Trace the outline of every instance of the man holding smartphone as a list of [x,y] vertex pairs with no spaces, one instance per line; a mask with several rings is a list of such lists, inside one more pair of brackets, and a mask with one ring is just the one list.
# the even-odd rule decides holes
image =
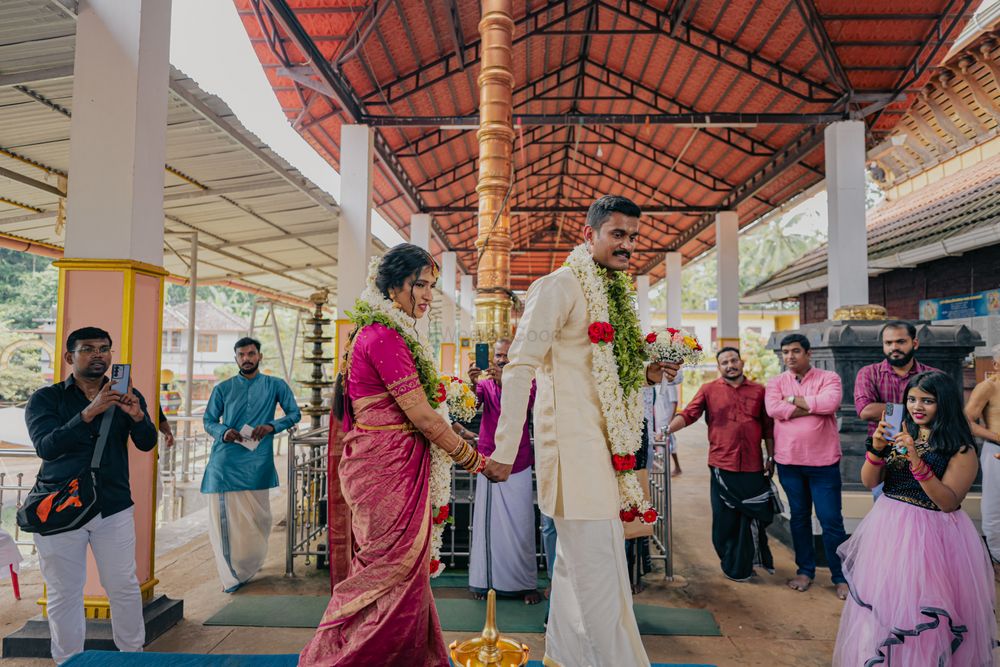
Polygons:
[[[854,388],[855,408],[860,419],[868,421],[868,437],[874,433],[883,415],[887,403],[901,403],[907,385],[911,377],[919,373],[939,370],[919,362],[915,357],[919,345],[916,328],[911,322],[897,320],[888,322],[882,327],[879,337],[882,342],[884,359],[880,362],[864,366],[857,373]],[[873,489],[873,494],[877,499],[881,492],[881,484]]]
[[93,326],[72,331],[66,342],[64,361],[73,371],[64,381],[37,390],[28,401],[25,418],[30,437],[42,463],[37,478],[49,484],[70,480],[92,461],[103,418],[111,410],[111,421],[96,481],[97,501],[93,515],[84,519],[80,528],[56,534],[34,536],[41,571],[47,587],[47,614],[51,637],[51,656],[58,665],[84,650],[85,624],[83,592],[86,578],[88,544],[94,555],[101,581],[110,601],[112,633],[116,647],[123,652],[141,652],[145,637],[140,586],[136,575],[133,506],[129,482],[128,439],[141,451],[150,451],[157,445],[157,432],[149,417],[144,397],[127,381],[115,391],[106,375],[112,358],[112,341],[109,333]]
[[[213,390],[204,415],[204,428],[215,440],[201,485],[201,492],[209,495],[209,534],[224,592],[232,593],[249,581],[264,564],[272,522],[268,490],[278,486],[278,476],[274,463],[273,436],[290,428],[301,419],[301,414],[290,388],[284,380],[260,373],[259,368],[262,358],[259,341],[246,337],[236,341],[234,348],[239,374],[217,385]],[[285,414],[282,418],[274,418],[279,404]]]

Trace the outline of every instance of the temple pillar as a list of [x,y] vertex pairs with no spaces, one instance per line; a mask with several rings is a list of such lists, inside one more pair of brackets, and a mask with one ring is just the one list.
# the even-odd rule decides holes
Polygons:
[[723,211],[716,214],[717,281],[718,299],[717,344],[719,349],[726,346],[739,347],[739,309],[740,287],[739,280],[738,213],[734,211]]
[[680,328],[682,317],[682,257],[680,252],[667,252],[665,259],[666,303],[666,318],[667,326]]
[[[112,337],[113,363],[131,363],[133,387],[145,397],[150,418],[157,423],[162,329],[163,290],[163,195],[169,67],[168,58],[171,2],[160,0],[81,0],[78,7],[75,53],[64,259],[54,262],[59,270],[55,381],[67,379],[73,369],[63,361],[66,337],[74,330],[89,325],[107,330]],[[182,618],[182,603],[159,596],[154,601],[155,574],[156,452],[142,452],[129,444],[129,470],[136,536],[136,571],[145,607],[170,608],[167,628]],[[110,605],[101,586],[92,554],[88,549],[87,580],[84,590],[85,615],[89,619],[110,619]],[[157,636],[147,629],[147,642]],[[45,608],[46,596],[38,602]]]
[[507,197],[511,184],[511,171],[514,131],[512,125],[512,99],[514,79],[512,68],[512,39],[514,27],[512,0],[482,0],[482,18],[479,24],[481,40],[481,69],[478,80],[480,95],[479,111],[480,125],[477,135],[479,146],[479,171],[476,189],[478,196],[478,238],[475,245],[481,254],[477,269],[476,339],[490,343],[511,335],[510,253],[512,244],[510,234],[510,209]]
[[828,213],[828,318],[833,319],[834,313],[839,307],[868,304],[868,266],[865,197],[865,126],[863,121],[832,122],[825,130],[825,148]]
[[644,335],[651,330],[651,318],[649,294],[650,284],[650,279],[649,275],[641,275],[636,278],[637,294],[637,304],[640,324],[640,328]]

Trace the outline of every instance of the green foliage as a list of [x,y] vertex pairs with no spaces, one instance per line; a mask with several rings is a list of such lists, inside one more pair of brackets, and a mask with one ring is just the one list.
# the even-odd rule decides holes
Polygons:
[[773,351],[766,348],[766,340],[761,336],[753,332],[744,332],[741,336],[740,345],[741,355],[744,360],[744,373],[749,379],[762,384],[766,383],[769,379],[781,373],[782,369],[777,357]]
[[[820,234],[805,235],[792,232],[788,230],[801,222],[805,214],[801,213],[794,216],[773,220],[766,225],[762,225],[739,237],[740,265],[740,294],[744,293],[807,252],[820,245],[826,239]],[[717,297],[717,264],[716,253],[714,248],[697,261],[687,264],[682,274],[682,308],[686,310],[705,310],[707,300]],[[664,289],[657,297],[655,307],[663,310],[666,305],[666,293]]]
[[[40,350],[36,348],[27,348],[16,351],[12,356],[9,363],[0,368],[0,401],[17,402],[24,401],[36,390],[47,383],[41,372],[41,357]],[[13,332],[4,326],[0,325],[0,352],[16,342],[38,340],[35,336]]]
[[635,307],[631,276],[626,271],[616,271],[611,274],[602,266],[596,264],[598,273],[607,286],[610,325],[614,328],[613,351],[618,368],[619,380],[625,395],[638,390],[645,384],[644,367],[645,354],[643,337]]
[[[198,300],[212,303],[217,306],[242,318],[249,320],[251,316],[255,297],[250,293],[223,286],[214,285],[198,286],[196,293]],[[190,292],[186,286],[169,283],[166,287],[165,305],[174,306],[188,301]]]
[[6,249],[0,249],[0,321],[5,321],[11,329],[33,329],[43,322],[54,319],[57,300],[58,272],[51,264],[51,260]]

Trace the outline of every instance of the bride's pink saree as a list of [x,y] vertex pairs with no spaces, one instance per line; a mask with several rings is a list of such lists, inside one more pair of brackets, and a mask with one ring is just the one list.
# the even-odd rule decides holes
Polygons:
[[377,323],[364,327],[356,336],[350,353],[345,391],[350,418],[346,414],[343,456],[338,469],[344,496],[351,511],[354,549],[349,575],[335,587],[317,632],[301,653],[299,665],[331,667],[397,665],[420,667],[444,667],[450,665],[430,587],[429,566],[431,523],[429,500],[430,444],[407,420],[403,409],[425,398],[408,346],[397,332]]

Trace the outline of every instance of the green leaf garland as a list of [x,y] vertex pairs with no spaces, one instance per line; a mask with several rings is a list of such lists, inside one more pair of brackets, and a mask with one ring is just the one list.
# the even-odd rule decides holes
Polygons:
[[638,320],[631,275],[624,271],[609,271],[602,266],[596,265],[598,274],[606,281],[610,324],[614,327],[613,351],[617,364],[620,383],[625,394],[640,390],[645,384],[644,363],[645,359],[644,340]]

